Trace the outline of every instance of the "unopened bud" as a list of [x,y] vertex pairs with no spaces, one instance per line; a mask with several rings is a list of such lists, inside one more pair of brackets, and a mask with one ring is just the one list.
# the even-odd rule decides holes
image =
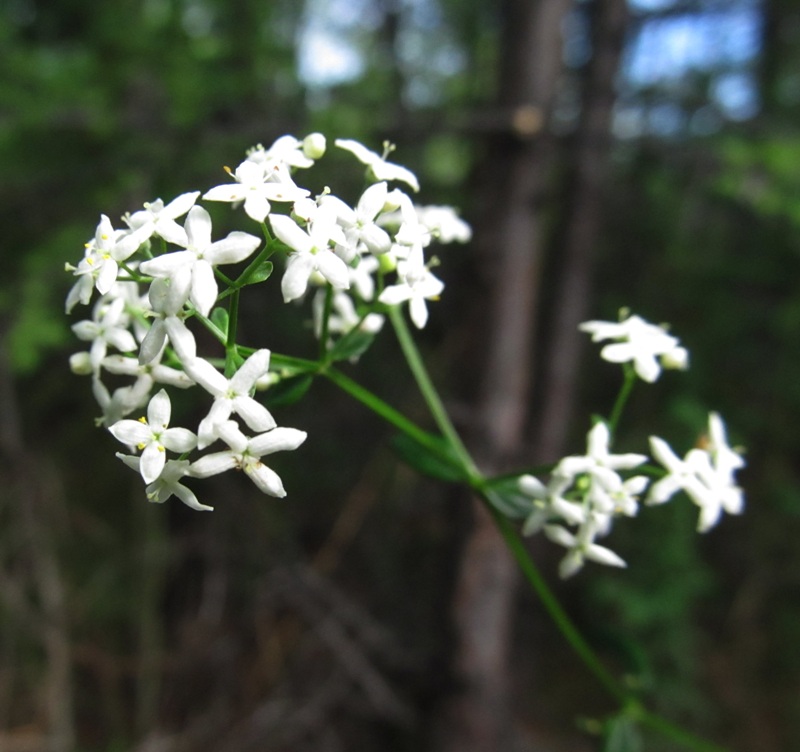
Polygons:
[[302,150],[304,155],[309,158],[316,160],[321,158],[324,154],[326,150],[326,139],[323,134],[316,132],[305,137],[302,143]]

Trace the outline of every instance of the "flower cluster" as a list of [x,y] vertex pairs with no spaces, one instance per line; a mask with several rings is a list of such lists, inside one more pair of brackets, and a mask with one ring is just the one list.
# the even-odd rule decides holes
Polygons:
[[[567,577],[578,571],[587,559],[610,566],[625,567],[625,561],[607,547],[596,543],[596,539],[609,533],[616,517],[636,515],[641,501],[649,505],[664,503],[683,490],[700,509],[698,531],[705,532],[717,523],[723,511],[738,515],[743,509],[743,492],[736,484],[735,472],[744,466],[742,455],[728,445],[724,423],[718,413],[709,415],[708,435],[681,460],[664,440],[656,436],[649,437],[652,456],[667,472],[654,482],[643,470],[650,457],[643,454],[612,454],[610,448],[611,432],[607,423],[599,420],[588,433],[586,455],[565,457],[554,466],[548,484],[529,474],[519,476],[519,490],[529,499],[530,509],[522,531],[529,535],[541,530],[552,541],[565,547],[567,552],[560,565],[560,576]],[[614,339],[618,341],[603,348],[600,356],[612,362],[633,362],[635,372],[647,382],[656,381],[661,365],[687,366],[687,351],[662,328],[651,324],[633,315],[619,323],[594,321],[583,324],[580,328],[593,334],[593,340]],[[658,474],[658,464],[649,470]]]
[[662,367],[673,369],[684,369],[688,367],[688,352],[681,346],[676,338],[668,334],[664,327],[652,324],[635,315],[631,315],[619,322],[591,321],[579,325],[581,330],[591,333],[593,341],[612,340],[612,343],[604,346],[601,351],[601,357],[607,361],[617,363],[632,362],[636,374],[645,381],[652,383],[658,378]]
[[[98,421],[129,450],[119,457],[142,476],[149,500],[162,502],[174,495],[194,509],[208,509],[183,482],[187,478],[202,478],[240,468],[266,494],[281,497],[286,494],[279,476],[261,461],[266,454],[299,448],[307,436],[302,430],[280,427],[265,406],[254,397],[255,389],[272,384],[269,349],[248,350],[235,344],[234,306],[222,300],[238,296],[240,288],[269,278],[273,253],[286,258],[280,288],[285,302],[303,299],[311,287],[318,288],[312,306],[316,335],[325,338],[324,348],[354,330],[373,334],[381,328],[385,307],[408,303],[410,316],[417,328],[426,326],[429,301],[437,299],[445,285],[431,273],[427,250],[432,242],[468,241],[470,228],[448,207],[418,207],[396,182],[419,191],[418,179],[407,169],[386,159],[392,148],[386,145],[382,156],[349,139],[335,144],[365,165],[370,184],[351,205],[326,189],[317,197],[295,182],[297,171],[311,168],[326,152],[326,140],[320,133],[301,140],[284,135],[267,148],[256,145],[235,169],[225,168],[230,180],[206,191],[185,192],[167,203],[159,199],[124,217],[120,228],[103,215],[78,264],[66,266],[76,279],[66,299],[67,314],[79,305],[92,305],[90,317],[73,325],[73,331],[88,347],[70,358],[73,372],[91,376],[93,391],[103,413]],[[166,388],[198,389],[208,403],[208,411],[195,430],[170,426],[171,400]],[[229,203],[235,208],[242,207],[255,232],[234,231],[215,239],[211,215],[200,201]],[[204,324],[225,346],[225,360],[198,353],[195,326]],[[234,281],[221,268],[237,266],[244,269]],[[222,318],[234,331],[223,331],[215,322],[230,307],[230,315]],[[137,420],[126,417],[138,411],[147,413]],[[213,445],[224,447],[194,457]]]

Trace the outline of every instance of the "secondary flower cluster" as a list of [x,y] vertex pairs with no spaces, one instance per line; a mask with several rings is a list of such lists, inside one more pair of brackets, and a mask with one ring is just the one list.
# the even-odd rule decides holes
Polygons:
[[[264,281],[270,274],[273,253],[287,257],[280,287],[285,303],[303,298],[311,286],[319,288],[312,306],[316,335],[330,341],[355,329],[375,333],[383,323],[380,308],[408,303],[411,320],[421,329],[428,320],[427,302],[439,297],[444,284],[432,274],[426,252],[432,242],[468,241],[471,230],[449,207],[417,207],[407,193],[389,183],[399,182],[417,191],[417,179],[407,168],[388,162],[389,144],[381,156],[353,140],[338,140],[335,145],[365,165],[369,185],[352,206],[326,189],[316,196],[295,182],[296,170],[310,168],[326,153],[326,141],[319,133],[301,140],[284,135],[269,147],[255,146],[234,170],[225,168],[231,180],[202,193],[202,200],[239,206],[256,226],[256,234],[237,230],[215,240],[209,211],[200,204],[201,191],[185,192],[165,204],[160,198],[123,217],[124,226],[116,228],[104,214],[78,265],[66,265],[76,278],[66,300],[67,313],[94,300],[91,317],[72,325],[73,331],[89,347],[70,358],[73,371],[91,376],[93,391],[103,413],[99,420],[129,451],[120,458],[142,476],[150,499],[161,503],[173,495],[195,509],[208,509],[182,481],[186,478],[203,478],[232,469],[242,469],[266,495],[285,496],[280,477],[260,460],[270,453],[297,448],[307,437],[303,431],[278,426],[271,413],[252,395],[273,381],[269,373],[270,351],[241,349],[214,321],[233,325],[234,305],[229,316],[215,317],[219,304],[248,284]],[[198,388],[210,406],[196,430],[170,426],[171,401],[165,387]],[[193,320],[207,326],[226,346],[224,363],[199,354]],[[230,280],[220,267],[248,264],[235,280]],[[216,444],[225,448],[190,459],[191,454]],[[126,416],[146,408],[146,415],[134,421]]]
[[[655,483],[643,470],[650,457],[643,454],[613,454],[610,449],[611,432],[607,423],[599,420],[588,433],[585,455],[566,457],[556,464],[546,485],[534,476],[527,474],[519,477],[519,489],[530,500],[531,508],[523,527],[524,535],[542,531],[550,540],[568,549],[560,565],[560,576],[568,577],[577,572],[587,559],[610,566],[625,567],[625,561],[609,548],[597,543],[596,539],[610,533],[615,517],[636,515],[641,500],[648,505],[664,503],[683,490],[700,509],[698,530],[704,532],[717,523],[723,510],[731,514],[740,514],[744,503],[742,490],[736,485],[735,472],[745,465],[741,454],[728,445],[724,423],[718,413],[709,415],[707,436],[681,460],[662,438],[650,436],[651,455],[663,469]],[[580,325],[582,330],[592,333],[594,340],[614,339],[615,343],[604,346],[600,356],[611,362],[632,362],[635,373],[648,383],[657,380],[662,366],[685,368],[688,361],[687,351],[662,328],[651,324],[636,316],[631,316],[619,323],[594,321]]]

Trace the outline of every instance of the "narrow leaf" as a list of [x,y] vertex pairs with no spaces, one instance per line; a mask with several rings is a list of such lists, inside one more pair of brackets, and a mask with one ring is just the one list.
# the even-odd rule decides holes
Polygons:
[[254,269],[247,274],[245,279],[242,284],[246,285],[259,283],[264,281],[270,277],[273,271],[274,266],[272,262],[265,259]]
[[[406,434],[399,434],[392,439],[392,446],[402,460],[423,475],[447,482],[467,482],[467,477],[461,467],[458,459],[443,440],[433,435],[429,435],[430,448],[423,445]],[[433,447],[440,447],[435,452]]]
[[269,388],[265,397],[265,401],[269,406],[288,405],[298,401],[303,397],[310,387],[313,381],[313,376],[309,375],[285,378]]
[[373,341],[376,336],[372,333],[365,332],[358,330],[353,330],[338,340],[331,349],[329,353],[330,360],[335,361],[350,359],[359,356],[366,351]]
[[227,337],[229,325],[229,315],[227,310],[221,307],[217,307],[212,310],[209,318],[212,323],[222,332],[223,336]]

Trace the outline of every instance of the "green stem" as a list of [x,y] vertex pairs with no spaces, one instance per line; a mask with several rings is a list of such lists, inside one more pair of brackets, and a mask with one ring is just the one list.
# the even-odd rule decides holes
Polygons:
[[225,375],[227,379],[232,377],[241,361],[240,360],[236,342],[236,337],[238,326],[239,301],[240,297],[239,290],[235,289],[230,297],[228,316],[228,328],[225,346],[226,350],[225,365]]
[[329,320],[332,308],[333,290],[332,285],[328,284],[326,287],[326,292],[324,304],[319,343],[319,357],[321,361],[324,360],[327,353],[327,348],[329,329]]
[[[700,752],[725,752],[722,748],[699,738],[655,714],[645,710],[608,670],[571,620],[533,562],[520,537],[509,519],[500,512],[491,501],[491,489],[487,487],[487,482],[477,469],[468,451],[458,435],[430,378],[399,308],[391,307],[389,314],[405,357],[421,392],[440,430],[461,462],[471,486],[480,494],[507,546],[527,581],[539,598],[548,614],[574,651],[588,669],[611,694],[643,724],[684,746]],[[637,376],[631,368],[626,370],[626,378],[609,419],[609,427],[613,434]]]
[[582,636],[544,580],[510,521],[504,516],[486,499],[488,508],[507,546],[527,581],[539,597],[546,611],[570,645],[587,667],[614,697],[624,704],[630,702],[630,696],[600,661],[592,649]]
[[612,436],[614,435],[624,407],[630,395],[637,378],[635,371],[627,362],[624,366],[624,381],[613,407],[608,420],[608,427]]
[[230,299],[228,313],[228,329],[226,343],[226,351],[236,350],[236,337],[238,326],[239,298],[239,290],[237,289],[231,294]]
[[437,391],[432,382],[400,309],[396,305],[389,308],[388,314],[395,330],[402,350],[423,397],[440,431],[450,444],[454,452],[462,462],[464,470],[473,481],[473,485],[481,486],[484,482],[469,453],[453,425]]
[[371,392],[336,369],[330,367],[320,373],[340,388],[373,411],[396,428],[414,440],[437,457],[452,463],[454,458],[444,453],[438,439],[434,436],[421,429],[399,412]]

